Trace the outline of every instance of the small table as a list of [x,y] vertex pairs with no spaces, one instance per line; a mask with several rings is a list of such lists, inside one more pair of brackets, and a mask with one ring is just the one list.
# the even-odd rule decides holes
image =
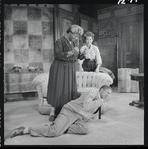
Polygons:
[[139,73],[137,74],[131,74],[131,80],[134,80],[139,81],[139,100],[133,101],[130,103],[128,104],[134,106],[135,104],[139,106],[144,106],[144,73]]

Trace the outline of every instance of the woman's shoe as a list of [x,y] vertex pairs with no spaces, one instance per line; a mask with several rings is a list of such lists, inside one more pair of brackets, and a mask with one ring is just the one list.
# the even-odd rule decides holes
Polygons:
[[24,132],[25,127],[21,126],[22,127],[17,128],[12,131],[10,136],[11,138],[19,135],[23,135],[23,130]]

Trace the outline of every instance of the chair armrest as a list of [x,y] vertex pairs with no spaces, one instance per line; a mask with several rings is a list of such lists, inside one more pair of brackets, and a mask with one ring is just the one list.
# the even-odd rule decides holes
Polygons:
[[44,100],[43,95],[42,86],[41,85],[37,85],[36,87],[38,95],[39,100],[38,104],[41,105],[43,105]]
[[49,75],[49,73],[43,73],[38,75],[33,79],[32,83],[36,88],[38,91],[39,97],[47,97],[47,90]]
[[48,82],[49,74],[50,73],[43,73],[38,75],[33,79],[32,84],[36,86],[37,85],[45,81]]
[[38,75],[33,79],[32,84],[36,87],[37,91],[39,100],[38,104],[41,105],[43,105],[44,101],[44,97],[47,97],[47,87],[49,75],[49,73],[43,73]]

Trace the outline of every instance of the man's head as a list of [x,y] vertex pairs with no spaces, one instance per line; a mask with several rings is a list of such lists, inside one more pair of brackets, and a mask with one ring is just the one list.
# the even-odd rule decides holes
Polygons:
[[104,85],[100,88],[100,91],[99,89],[101,100],[102,98],[104,102],[108,102],[107,101],[111,100],[111,98],[112,88],[110,86]]

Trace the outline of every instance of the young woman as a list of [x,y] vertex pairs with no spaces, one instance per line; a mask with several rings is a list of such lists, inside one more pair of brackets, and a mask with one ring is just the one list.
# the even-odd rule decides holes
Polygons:
[[91,72],[89,71],[95,72],[99,72],[99,69],[102,64],[102,61],[98,47],[92,44],[92,43],[94,39],[94,34],[91,32],[86,32],[84,35],[86,39],[86,42],[84,46],[82,48],[81,46],[80,53],[79,59],[82,61],[79,61],[80,65],[80,71],[86,71]]

